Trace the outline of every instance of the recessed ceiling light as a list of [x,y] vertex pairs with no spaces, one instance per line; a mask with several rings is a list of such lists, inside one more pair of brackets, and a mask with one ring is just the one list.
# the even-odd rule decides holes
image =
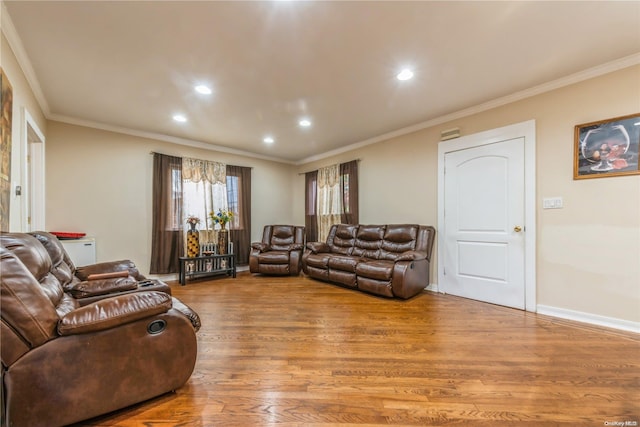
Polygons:
[[311,126],[311,122],[310,120],[305,118],[306,119],[302,119],[298,122],[301,127],[309,127]]
[[199,85],[194,87],[195,91],[199,92],[197,93],[208,95],[212,93],[212,89],[205,85]]
[[414,73],[409,69],[403,69],[401,72],[396,75],[396,78],[399,80],[403,81],[411,79],[414,75]]
[[173,116],[173,120],[179,122],[186,122],[187,120],[187,119],[184,115],[180,114],[176,114]]
[[273,137],[268,136],[264,138],[263,141],[264,142],[270,144],[275,142],[273,141],[275,141]]

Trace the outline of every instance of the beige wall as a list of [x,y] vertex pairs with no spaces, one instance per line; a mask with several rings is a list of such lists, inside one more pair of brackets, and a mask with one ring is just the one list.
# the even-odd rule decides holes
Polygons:
[[[12,191],[10,205],[10,231],[26,231],[28,226],[26,222],[27,172],[26,164],[27,140],[25,121],[25,112],[29,113],[42,133],[46,133],[46,119],[23,72],[18,63],[14,54],[2,32],[0,51],[0,65],[4,71],[13,89],[12,139],[12,154],[11,177]],[[16,185],[23,186],[23,196],[16,196],[15,190]]]
[[48,125],[46,166],[47,198],[47,213],[46,226],[48,230],[84,232],[96,238],[98,262],[125,258],[132,259],[144,273],[149,272],[152,216],[151,208],[153,151],[175,156],[199,158],[252,168],[252,240],[259,240],[263,226],[272,223],[290,223],[293,219],[293,184],[290,179],[291,165],[216,152],[90,128],[50,121]]
[[[532,119],[536,120],[537,252],[537,304],[633,322],[640,322],[640,176],[633,176],[573,181],[573,131],[576,124],[640,112],[640,66],[635,66],[484,112],[301,166],[291,177],[297,181],[294,195],[295,217],[299,223],[304,221],[304,176],[297,174],[323,166],[359,158],[360,198],[360,223],[412,222],[437,225],[437,148],[440,131],[460,126],[463,136]],[[540,208],[543,197],[560,196],[564,198],[564,208],[560,210],[544,210]],[[435,259],[431,279],[437,279]]]

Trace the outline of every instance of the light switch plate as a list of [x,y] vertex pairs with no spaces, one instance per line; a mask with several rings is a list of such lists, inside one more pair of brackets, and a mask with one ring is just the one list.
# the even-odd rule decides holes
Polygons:
[[563,208],[563,198],[561,197],[552,197],[550,198],[543,198],[543,209],[559,209]]

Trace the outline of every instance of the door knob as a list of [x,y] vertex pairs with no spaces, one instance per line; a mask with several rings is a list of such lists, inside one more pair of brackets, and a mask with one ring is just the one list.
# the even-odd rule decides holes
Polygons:
[[522,227],[520,226],[515,226],[514,229],[515,232],[520,232],[522,231]]

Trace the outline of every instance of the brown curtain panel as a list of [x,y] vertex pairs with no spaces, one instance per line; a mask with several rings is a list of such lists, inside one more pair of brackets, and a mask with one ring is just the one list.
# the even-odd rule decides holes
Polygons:
[[317,202],[317,182],[318,170],[314,171],[308,172],[305,175],[305,225],[306,241],[311,242],[317,241],[318,235],[317,214],[316,210]]
[[359,216],[358,185],[358,161],[355,160],[347,163],[340,164],[340,170],[342,197],[342,203],[341,222],[348,224],[359,224]]
[[[251,168],[238,166],[227,165],[226,172],[227,191],[229,203],[229,209],[234,212],[235,216],[230,224],[230,238],[233,243],[236,256],[236,261],[237,265],[248,265],[251,240]],[[238,201],[237,205],[234,205],[234,200]]]
[[183,240],[182,207],[182,158],[154,153],[153,166],[152,237],[150,274],[166,274],[179,272],[179,262],[178,257],[183,256],[184,251]]

